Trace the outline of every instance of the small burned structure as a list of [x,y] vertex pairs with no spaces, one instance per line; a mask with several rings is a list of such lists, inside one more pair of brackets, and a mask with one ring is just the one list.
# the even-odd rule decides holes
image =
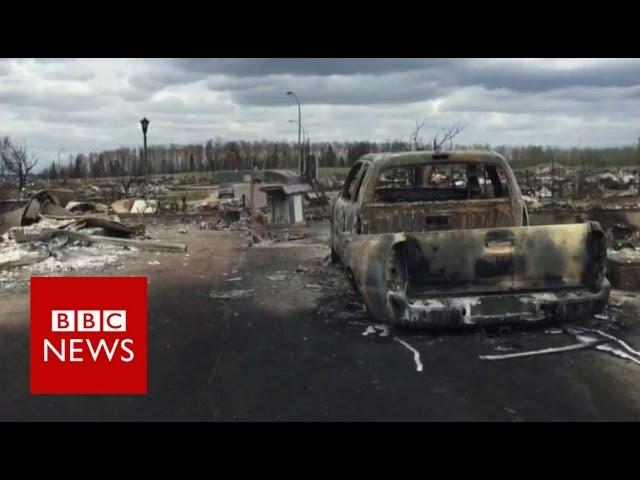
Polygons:
[[266,192],[262,191],[262,187],[268,184],[276,184],[287,185],[300,183],[300,176],[295,172],[291,170],[260,170],[252,173],[251,182],[250,203],[254,213],[267,208],[267,196]]
[[304,222],[305,218],[304,213],[304,196],[309,193],[313,192],[313,188],[307,184],[298,183],[289,185],[277,184],[266,184],[259,189],[266,194],[268,214],[268,223],[277,225],[282,224],[298,224]]

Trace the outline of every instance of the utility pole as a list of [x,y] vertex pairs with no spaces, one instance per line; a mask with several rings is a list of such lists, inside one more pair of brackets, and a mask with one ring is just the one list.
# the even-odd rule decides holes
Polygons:
[[295,98],[298,108],[298,146],[300,158],[299,159],[299,171],[301,175],[304,175],[304,157],[303,146],[301,142],[302,131],[301,110],[301,105],[299,100],[296,94],[292,91],[288,91],[286,94]]

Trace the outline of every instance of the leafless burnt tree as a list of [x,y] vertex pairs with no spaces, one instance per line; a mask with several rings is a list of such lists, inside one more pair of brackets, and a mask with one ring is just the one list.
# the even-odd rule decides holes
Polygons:
[[410,143],[413,150],[420,150],[422,147],[422,143],[419,135],[420,131],[424,125],[424,122],[420,123],[419,124],[417,120],[416,123],[416,127],[413,131],[410,136]]
[[461,123],[457,123],[447,128],[442,130],[435,135],[432,141],[434,151],[438,151],[448,142],[450,142],[467,127]]
[[[448,142],[452,143],[454,138],[464,130],[467,126],[460,123],[457,123],[447,128],[443,129],[434,136],[430,142],[430,147],[431,145],[434,151],[438,151]],[[420,123],[416,120],[415,124],[415,128],[410,135],[409,140],[411,150],[420,150],[424,149],[424,145],[421,139],[420,134],[421,129],[424,127],[425,122]]]
[[37,164],[38,160],[36,156],[28,152],[26,146],[16,146],[8,137],[4,137],[0,143],[0,157],[3,168],[9,176],[16,178],[18,185],[18,191],[21,192],[25,185],[31,172]]

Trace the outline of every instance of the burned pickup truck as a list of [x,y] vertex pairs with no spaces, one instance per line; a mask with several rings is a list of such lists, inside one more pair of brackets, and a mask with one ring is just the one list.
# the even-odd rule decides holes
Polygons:
[[331,252],[333,261],[341,261],[353,286],[362,296],[369,313],[378,321],[410,325],[440,327],[549,320],[567,321],[580,319],[602,310],[608,301],[610,286],[605,276],[606,244],[605,234],[597,222],[541,226],[529,226],[527,210],[510,165],[498,153],[484,151],[454,151],[450,152],[414,152],[370,154],[359,159],[348,174],[342,192],[333,205],[331,220]]

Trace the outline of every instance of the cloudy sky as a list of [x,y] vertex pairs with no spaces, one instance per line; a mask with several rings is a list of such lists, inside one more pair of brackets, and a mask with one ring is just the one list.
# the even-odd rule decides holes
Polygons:
[[451,123],[462,122],[468,126],[459,138],[460,143],[527,144],[601,146],[634,145],[640,135],[640,60],[626,59],[191,59],[10,59],[0,60],[0,135],[8,135],[36,151],[44,166],[56,158],[59,148],[65,148],[64,154],[141,145],[140,120],[145,115],[151,120],[148,143],[204,143],[207,139],[219,137],[224,140],[297,139],[297,126],[289,121],[297,117],[296,106],[284,92],[294,89],[303,104],[303,123],[313,141],[407,139],[417,120],[424,123],[425,138]]

